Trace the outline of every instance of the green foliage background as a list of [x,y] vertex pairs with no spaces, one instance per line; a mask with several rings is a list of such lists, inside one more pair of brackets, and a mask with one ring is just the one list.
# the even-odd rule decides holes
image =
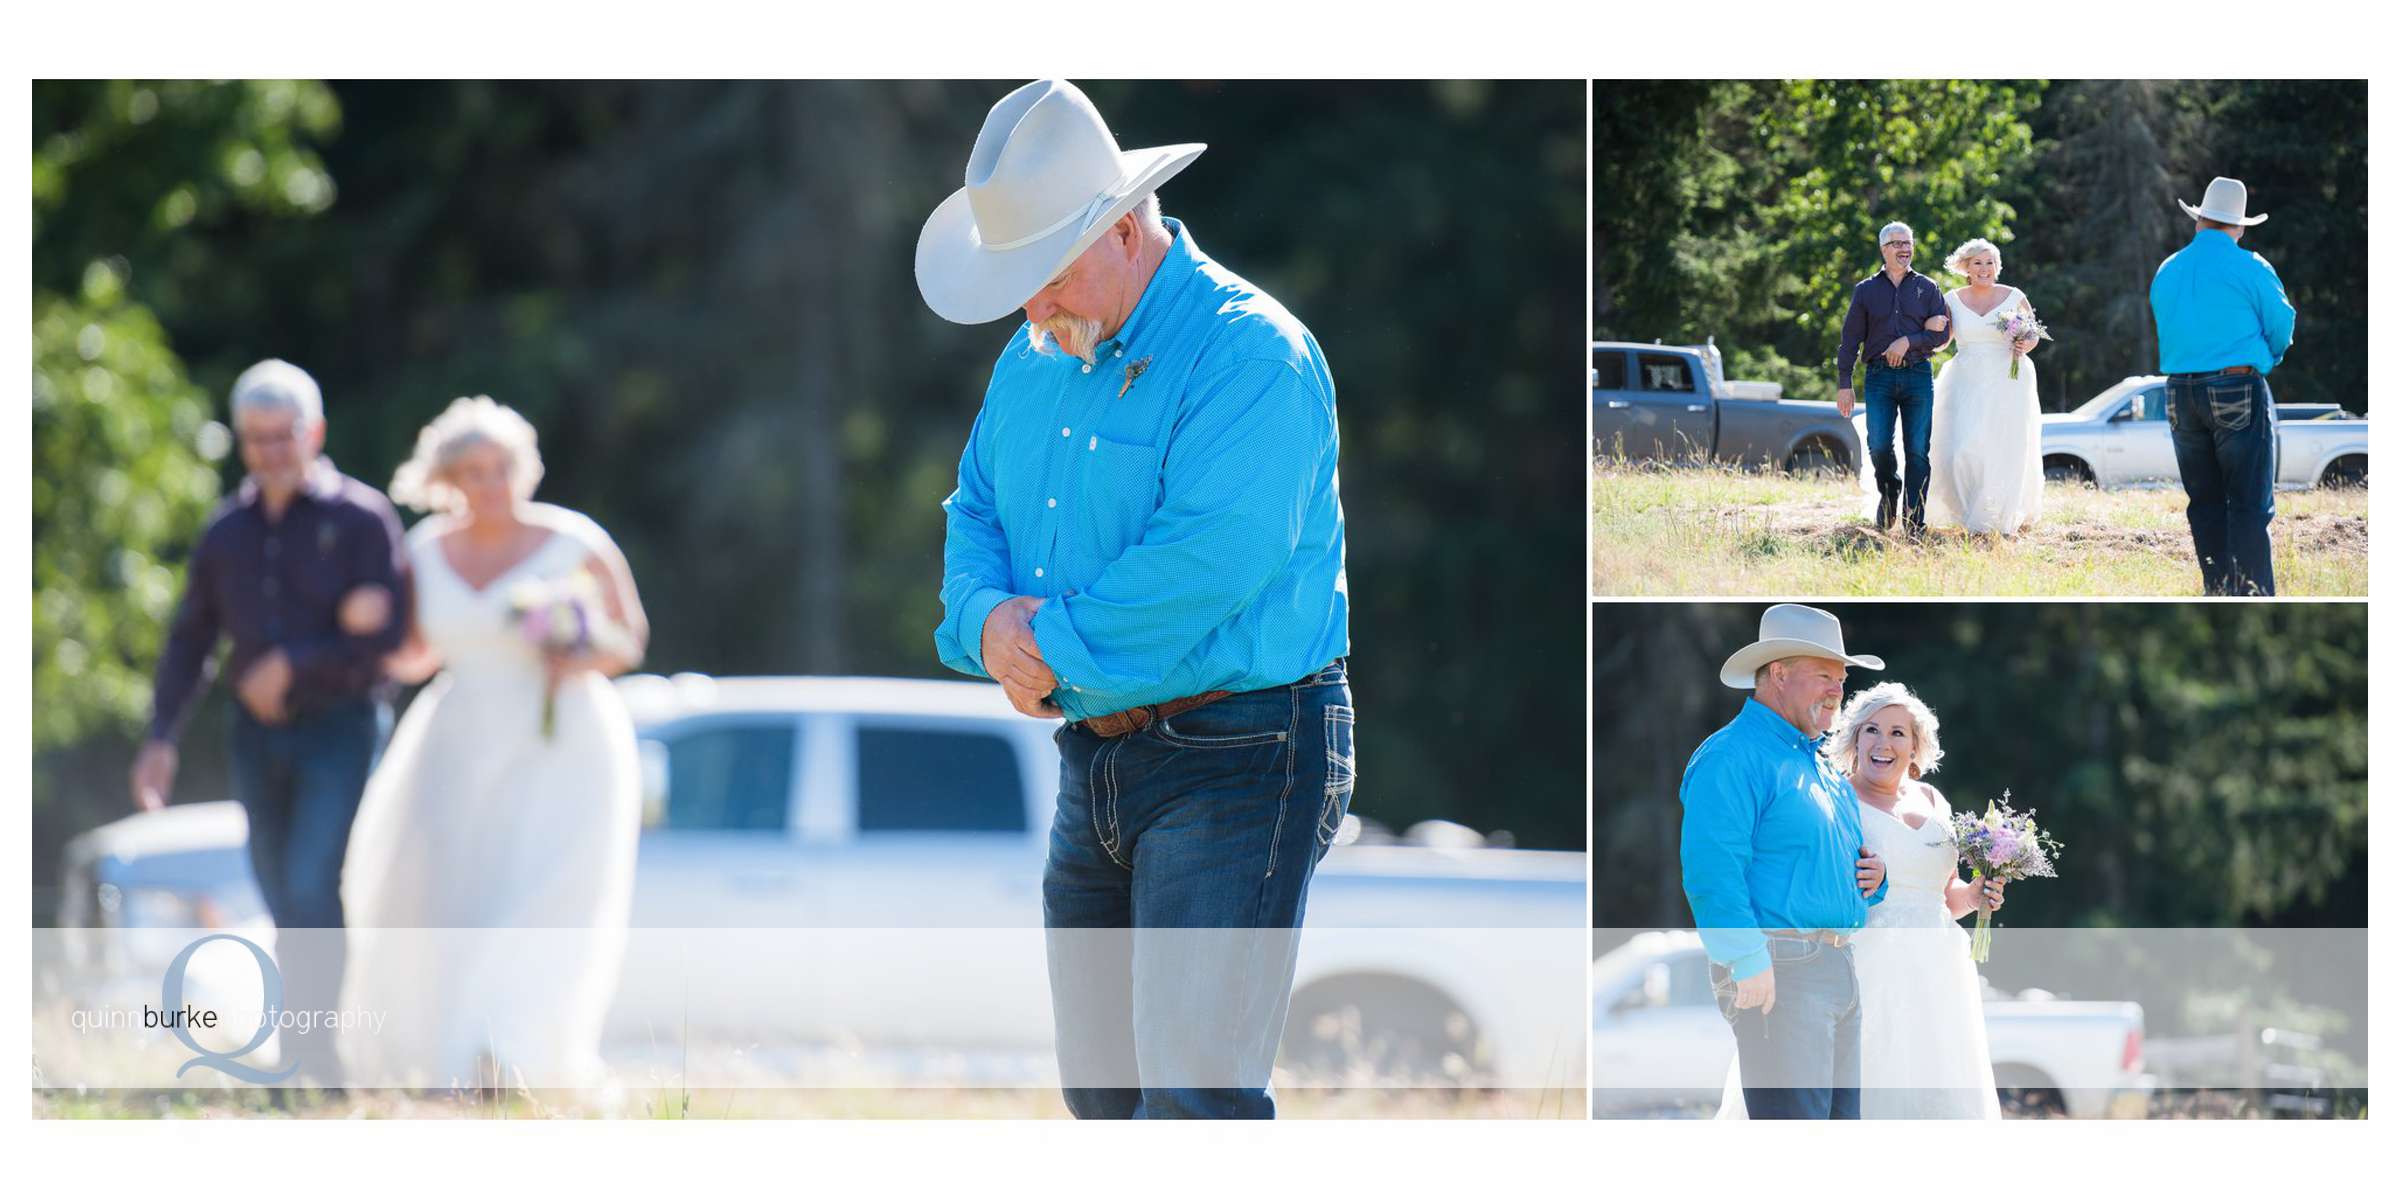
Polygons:
[[2300,314],[2294,350],[2273,377],[2278,398],[2366,408],[2366,87],[2364,81],[1604,81],[1594,84],[1595,337],[1613,340],[1695,342],[1714,335],[1734,376],[1781,381],[1792,397],[1829,400],[1848,287],[1878,268],[1875,231],[1895,219],[1917,231],[1917,269],[1950,288],[1964,282],[1940,269],[1950,248],[1984,235],[2003,248],[2003,282],[2025,289],[2058,340],[2038,353],[2044,407],[2070,409],[2121,378],[2158,367],[2147,285],[2159,262],[2190,239],[2192,226],[2173,201],[2194,201],[2219,173],[2248,183],[2252,210],[2272,215],[2242,242],[2274,264]]
[[[47,879],[63,837],[124,812],[123,770],[148,705],[147,678],[189,547],[217,493],[239,477],[222,425],[224,390],[247,363],[273,354],[303,364],[325,386],[331,456],[348,473],[383,484],[423,423],[455,395],[487,393],[522,410],[542,432],[546,498],[590,512],[624,544],[656,623],[652,670],[933,675],[943,497],[1006,325],[953,327],[923,309],[910,273],[917,228],[956,181],[998,83],[117,83],[39,83],[34,90],[36,866]],[[1208,251],[1285,301],[1320,338],[1341,389],[1364,813],[1397,826],[1440,815],[1553,848],[1582,844],[1577,715],[1580,631],[1580,411],[1557,396],[1579,369],[1584,109],[1578,83],[1100,83],[1087,87],[1125,146],[1203,140],[1213,149],[1161,194]],[[186,738],[183,798],[223,796],[220,688]]]

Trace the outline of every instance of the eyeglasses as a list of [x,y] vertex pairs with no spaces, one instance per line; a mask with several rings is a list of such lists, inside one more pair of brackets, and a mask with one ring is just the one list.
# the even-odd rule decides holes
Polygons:
[[1895,240],[1882,243],[1884,247],[1904,246],[1913,246],[1913,242],[1905,240]]

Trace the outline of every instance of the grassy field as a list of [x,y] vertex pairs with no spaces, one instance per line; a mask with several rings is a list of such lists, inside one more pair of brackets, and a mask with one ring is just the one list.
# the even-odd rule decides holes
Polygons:
[[[607,1093],[506,1090],[475,1092],[352,1091],[343,1095],[284,1089],[82,1092],[35,1089],[31,1112],[35,1119],[397,1119],[401,1120],[686,1119],[1065,1119],[1069,1115],[1055,1090],[950,1088],[681,1090],[635,1087]],[[1286,1119],[1581,1119],[1582,1090],[1540,1089],[1483,1090],[1424,1088],[1360,1089],[1294,1088],[1277,1086],[1278,1115]]]
[[[2101,491],[2085,485],[2049,484],[2040,522],[2017,538],[1978,537],[1956,530],[1932,530],[1922,544],[1874,530],[1855,478],[1755,474],[1730,467],[1673,468],[1601,461],[1592,472],[1590,581],[1593,596],[2197,596],[2200,586],[2179,489]],[[2272,530],[2279,595],[2364,598],[2367,587],[2367,491],[2348,489],[2279,493]]]

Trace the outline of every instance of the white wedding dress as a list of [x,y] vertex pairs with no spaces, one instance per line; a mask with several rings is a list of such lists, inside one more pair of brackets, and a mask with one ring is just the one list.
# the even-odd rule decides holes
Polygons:
[[1992,312],[1978,315],[1962,299],[1963,288],[1946,296],[1956,352],[1935,378],[1927,507],[1928,525],[1964,528],[1973,533],[2017,534],[2039,518],[2043,497],[2040,408],[2036,388],[2036,370],[2031,355],[2018,360],[2018,378],[2010,379],[2011,345],[1993,323],[2015,308],[2033,311],[2023,293],[2009,287]]
[[594,522],[566,509],[534,504],[531,519],[553,530],[547,542],[480,590],[458,576],[436,541],[447,519],[422,521],[408,536],[419,627],[446,667],[410,704],[364,793],[346,857],[343,894],[352,929],[344,1008],[382,1012],[386,1023],[374,1034],[346,1030],[343,1056],[359,1085],[587,1087],[601,1081],[598,1041],[622,962],[640,810],[638,758],[629,714],[610,682],[589,671],[560,685],[551,735],[540,729],[545,670],[539,653],[511,626],[511,589],[573,575],[609,540]]
[[[1867,922],[1852,950],[1860,997],[1860,1112],[1863,1119],[1999,1119],[2000,1113],[1983,1012],[1981,980],[1968,952],[1968,933],[1948,912],[1945,890],[1954,877],[1957,858],[1946,802],[1928,788],[1938,811],[1921,829],[1863,802],[1859,805],[1865,842],[1886,864],[1888,889],[1883,900],[1869,908]],[[1720,1102],[1719,1118],[1740,1119],[1745,1115],[1737,1061]]]

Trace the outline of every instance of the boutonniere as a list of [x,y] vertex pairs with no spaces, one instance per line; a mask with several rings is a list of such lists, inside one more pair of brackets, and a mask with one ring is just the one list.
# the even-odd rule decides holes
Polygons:
[[1147,369],[1152,360],[1151,356],[1145,356],[1127,364],[1125,368],[1125,377],[1117,397],[1121,398],[1128,392],[1135,382]]

